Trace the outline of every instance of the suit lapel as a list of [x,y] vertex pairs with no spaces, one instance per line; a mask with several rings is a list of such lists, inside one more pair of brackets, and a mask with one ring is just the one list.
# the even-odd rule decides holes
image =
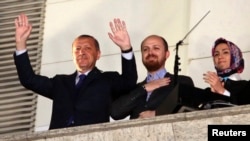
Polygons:
[[89,84],[101,75],[101,71],[99,70],[95,67],[92,71],[90,71],[86,78],[85,78],[83,83],[81,87],[80,86],[80,91],[78,97],[80,97],[81,95],[81,98],[84,94],[85,89],[87,88]]
[[75,85],[75,81],[77,73],[78,72],[74,72],[74,73],[68,76],[68,81],[65,82],[69,83],[66,85],[69,86],[69,90],[68,95],[69,93],[69,98],[73,99],[72,100],[72,103],[74,99],[74,95],[76,92]]

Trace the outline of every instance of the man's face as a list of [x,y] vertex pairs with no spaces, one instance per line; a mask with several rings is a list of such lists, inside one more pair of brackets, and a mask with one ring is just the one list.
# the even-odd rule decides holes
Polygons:
[[146,38],[143,43],[141,49],[142,57],[142,61],[145,67],[147,68],[148,72],[154,72],[160,69],[165,67],[165,62],[166,60],[169,56],[169,51],[166,51],[162,39],[156,36],[151,36],[147,38]]
[[97,49],[95,45],[94,39],[90,38],[79,38],[81,39],[76,39],[73,44],[72,51],[73,55],[73,59],[78,71],[82,72],[86,72],[86,71],[90,70],[95,67],[96,60],[97,61],[100,57],[100,50]]

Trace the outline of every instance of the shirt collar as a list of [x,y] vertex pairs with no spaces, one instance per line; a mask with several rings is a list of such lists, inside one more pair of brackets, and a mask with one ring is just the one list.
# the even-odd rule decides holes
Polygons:
[[168,71],[164,68],[161,69],[156,72],[157,73],[152,74],[148,73],[147,78],[147,82],[148,82],[159,79],[164,78],[164,77],[167,72]]
[[77,74],[75,79],[75,83],[77,83],[79,80],[79,76],[82,74],[86,75],[87,76],[90,71],[85,72],[85,73],[81,73],[77,71]]
[[77,76],[75,77],[78,77],[82,74],[86,75],[87,76],[90,71],[85,72],[85,73],[81,73],[77,71]]
[[236,81],[241,80],[242,80],[239,74],[240,73],[235,73],[231,75],[230,76],[221,78],[223,80],[227,80],[228,79]]

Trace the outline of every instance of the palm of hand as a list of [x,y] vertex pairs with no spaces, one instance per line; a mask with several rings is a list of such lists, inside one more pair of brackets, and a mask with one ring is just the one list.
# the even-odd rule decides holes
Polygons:
[[119,31],[115,33],[114,36],[113,40],[117,45],[122,46],[128,46],[130,42],[128,35],[129,34],[125,31]]
[[224,88],[224,82],[221,82],[218,78],[212,86],[211,84],[211,90],[212,92],[221,93],[219,91]]
[[26,40],[28,38],[29,32],[28,33],[29,27],[27,26],[20,26],[16,28],[16,41],[18,42],[24,40]]

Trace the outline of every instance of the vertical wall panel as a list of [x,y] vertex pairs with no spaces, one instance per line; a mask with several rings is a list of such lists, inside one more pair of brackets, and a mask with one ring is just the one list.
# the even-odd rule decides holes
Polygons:
[[209,87],[209,85],[203,81],[203,73],[210,71],[215,71],[212,58],[211,57],[211,49],[215,40],[220,37],[223,37],[233,42],[240,47],[243,52],[243,56],[245,60],[245,69],[241,75],[242,79],[250,80],[250,67],[249,63],[250,43],[249,36],[250,38],[250,28],[248,28],[250,24],[250,8],[249,10],[250,0],[219,0],[208,0],[210,1],[202,0],[191,0],[190,25],[194,25],[207,11],[211,11],[208,15],[199,25],[192,33],[189,38],[189,44],[188,48],[189,56],[189,61],[188,72],[191,77],[195,79],[195,85],[202,88]]
[[33,132],[35,125],[36,108],[37,100],[37,95],[30,91],[26,89],[20,84],[14,63],[13,56],[15,49],[15,30],[14,19],[21,13],[25,13],[29,18],[33,26],[33,29],[30,38],[27,43],[28,48],[33,68],[36,73],[40,73],[43,33],[45,6],[46,0],[1,0],[0,3],[0,118],[0,135],[9,134],[15,134],[29,132]]

